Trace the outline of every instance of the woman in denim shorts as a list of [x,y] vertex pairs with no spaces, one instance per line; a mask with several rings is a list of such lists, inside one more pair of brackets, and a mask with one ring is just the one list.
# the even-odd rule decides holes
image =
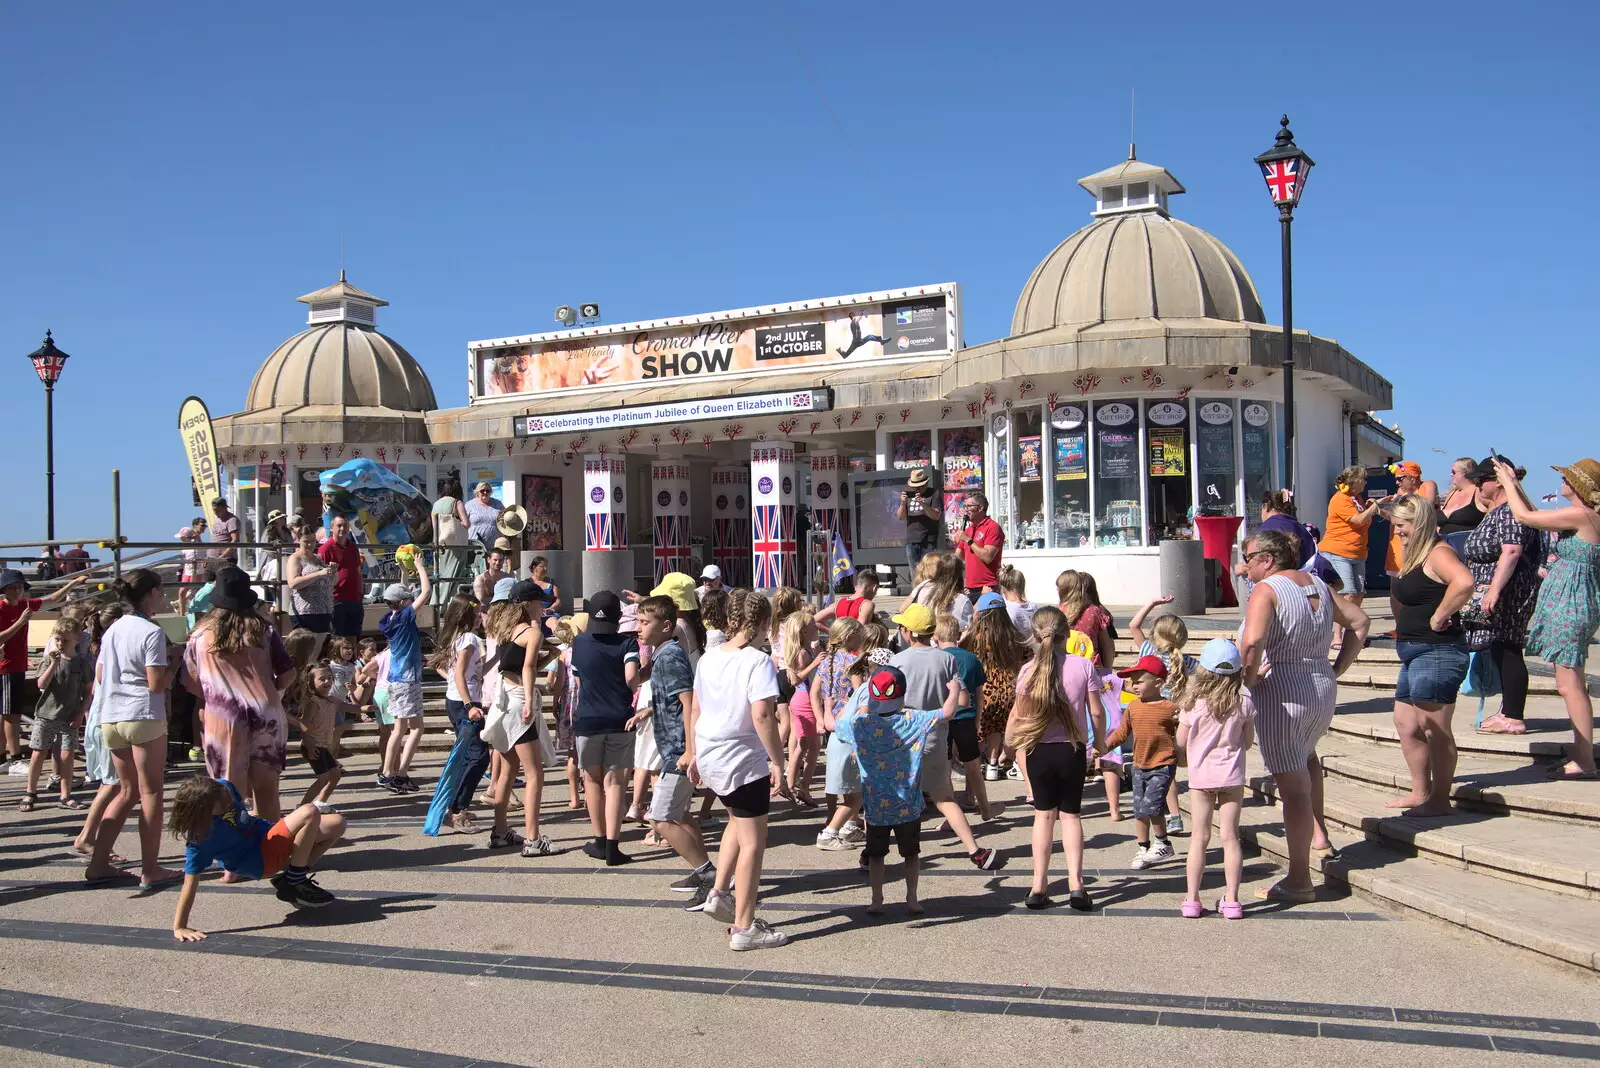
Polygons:
[[1390,589],[1396,608],[1396,648],[1402,664],[1396,687],[1394,717],[1402,749],[1413,782],[1407,796],[1386,802],[1386,807],[1404,809],[1407,817],[1436,817],[1451,814],[1450,793],[1457,757],[1450,721],[1458,692],[1467,674],[1469,659],[1464,633],[1456,614],[1473,594],[1472,573],[1451,548],[1437,537],[1438,515],[1432,503],[1419,494],[1408,494],[1397,499],[1392,510],[1393,529],[1402,546],[1398,572]]

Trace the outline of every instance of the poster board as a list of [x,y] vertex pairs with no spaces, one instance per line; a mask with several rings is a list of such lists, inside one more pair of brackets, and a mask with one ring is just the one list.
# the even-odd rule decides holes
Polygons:
[[564,549],[563,504],[563,479],[558,476],[526,474],[522,476],[521,502],[528,515],[528,524],[523,534],[523,549],[533,551],[558,551]]

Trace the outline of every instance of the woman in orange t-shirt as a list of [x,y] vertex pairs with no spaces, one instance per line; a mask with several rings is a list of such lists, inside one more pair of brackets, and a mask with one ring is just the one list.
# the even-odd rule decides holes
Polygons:
[[1343,470],[1337,478],[1336,491],[1330,500],[1324,536],[1317,547],[1342,582],[1340,595],[1358,607],[1363,600],[1366,587],[1365,572],[1370,526],[1380,507],[1393,499],[1388,497],[1363,503],[1361,499],[1367,480],[1364,467],[1352,466]]

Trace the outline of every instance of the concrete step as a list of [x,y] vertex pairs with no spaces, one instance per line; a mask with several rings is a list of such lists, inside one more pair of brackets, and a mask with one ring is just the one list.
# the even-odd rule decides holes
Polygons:
[[[1329,884],[1348,887],[1356,895],[1592,971],[1600,971],[1600,901],[1584,899],[1457,866],[1452,867],[1416,856],[1406,856],[1381,841],[1361,837],[1337,825],[1331,829],[1331,839],[1340,852],[1338,859],[1311,862]],[[1260,851],[1283,861],[1288,856],[1277,807],[1258,797],[1248,797],[1241,816],[1241,838]],[[1191,794],[1183,793],[1183,806],[1188,807]]]
[[[1460,753],[1451,793],[1453,801],[1467,810],[1566,823],[1591,830],[1600,829],[1600,782],[1552,782],[1545,777],[1541,766],[1520,757]],[[1318,754],[1329,776],[1400,794],[1410,789],[1410,775],[1398,746],[1362,741],[1330,733],[1318,744]]]
[[[1400,853],[1577,898],[1600,901],[1600,837],[1592,829],[1519,817],[1463,811],[1443,818],[1410,818],[1384,806],[1398,794],[1338,777],[1324,779],[1324,813],[1327,820],[1368,839],[1378,841]],[[1275,781],[1253,758],[1249,786],[1257,796],[1276,802]]]
[[[1459,706],[1452,723],[1458,749],[1464,753],[1511,757],[1552,759],[1563,757],[1574,739],[1570,721],[1563,713],[1556,719],[1554,702],[1528,706],[1526,719],[1527,733],[1520,735],[1485,734],[1476,731],[1475,701],[1471,708]],[[1394,724],[1391,701],[1388,711],[1348,711],[1341,692],[1341,713],[1334,717],[1329,733],[1396,747],[1398,752],[1398,733]],[[1370,709],[1382,702],[1362,706]]]

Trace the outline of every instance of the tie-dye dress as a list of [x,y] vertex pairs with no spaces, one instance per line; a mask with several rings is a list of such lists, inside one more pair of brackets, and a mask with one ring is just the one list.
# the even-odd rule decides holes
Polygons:
[[204,754],[209,776],[235,783],[248,783],[253,766],[281,772],[286,764],[287,726],[284,708],[275,681],[278,676],[291,671],[294,665],[276,629],[266,628],[262,646],[227,655],[212,652],[213,628],[203,625],[189,637],[185,654],[185,684],[203,700]]

